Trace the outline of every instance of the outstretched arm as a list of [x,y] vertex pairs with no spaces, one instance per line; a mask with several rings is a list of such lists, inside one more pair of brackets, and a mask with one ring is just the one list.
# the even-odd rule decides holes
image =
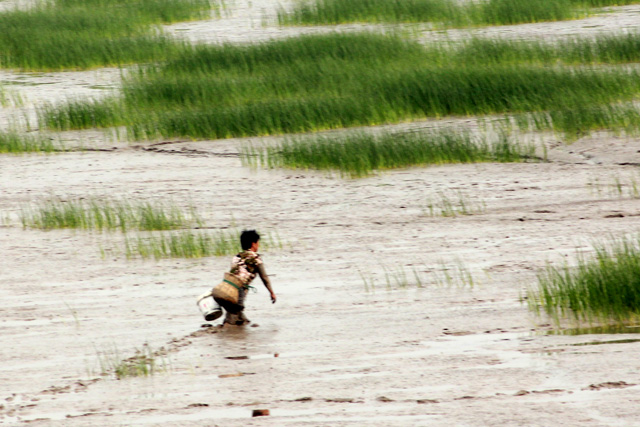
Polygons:
[[260,264],[258,267],[258,273],[263,283],[267,289],[270,293],[270,298],[271,296],[272,303],[275,303],[277,298],[275,294],[272,289],[270,281],[265,269],[264,264]]

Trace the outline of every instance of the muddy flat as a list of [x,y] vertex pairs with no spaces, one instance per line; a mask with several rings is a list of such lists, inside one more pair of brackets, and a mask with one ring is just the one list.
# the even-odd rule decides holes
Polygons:
[[[539,146],[547,149],[548,161],[512,164],[452,165],[381,172],[356,180],[312,171],[252,169],[242,165],[237,152],[245,143],[273,143],[278,137],[204,141],[120,142],[100,131],[64,132],[66,144],[90,149],[47,155],[0,156],[0,361],[0,424],[11,426],[209,426],[272,425],[276,426],[637,425],[640,419],[639,328],[572,335],[551,334],[551,321],[530,311],[524,298],[545,265],[576,261],[578,251],[591,252],[594,243],[638,233],[640,201],[632,192],[634,183],[640,182],[640,138],[598,133],[567,145],[559,135],[537,135]],[[218,327],[220,321],[204,322],[195,299],[221,279],[231,257],[149,260],[127,259],[124,252],[125,239],[137,238],[135,233],[29,229],[20,224],[21,208],[52,197],[103,197],[170,201],[181,207],[195,206],[211,231],[254,228],[277,237],[283,245],[261,252],[279,300],[274,306],[260,283],[249,297],[246,314],[258,327]],[[1,72],[2,79],[24,102],[0,108],[3,130],[15,123],[34,122],[36,108],[45,103],[80,96],[102,96],[118,87],[120,69],[57,73]],[[198,41],[242,41],[328,29],[281,29],[271,22],[277,2],[237,2],[222,19],[172,25],[168,30]],[[556,37],[558,33],[585,34],[637,27],[639,7],[627,7],[579,21],[528,25],[474,31]],[[117,379],[112,368],[137,353],[153,355],[155,374]],[[467,215],[445,216],[437,204],[444,196],[453,199],[462,195],[471,208]],[[403,129],[429,128],[437,122],[421,121],[391,126]],[[475,128],[474,120],[451,118],[445,122]],[[255,410],[268,410],[268,416],[252,417]]]

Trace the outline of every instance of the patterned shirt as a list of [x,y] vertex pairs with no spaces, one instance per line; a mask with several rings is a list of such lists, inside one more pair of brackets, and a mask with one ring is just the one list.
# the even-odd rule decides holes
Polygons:
[[250,250],[246,250],[239,253],[232,259],[230,273],[233,274],[241,280],[244,287],[246,287],[254,280],[258,273],[258,268],[263,262],[259,254]]

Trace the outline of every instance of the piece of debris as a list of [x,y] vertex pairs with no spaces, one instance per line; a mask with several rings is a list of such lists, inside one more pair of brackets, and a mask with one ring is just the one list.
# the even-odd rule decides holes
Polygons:
[[217,377],[221,378],[227,378],[236,377],[240,377],[245,375],[244,373],[238,372],[240,373],[228,374],[222,374]]
[[254,409],[252,413],[252,417],[265,416],[269,416],[270,414],[270,410],[268,409]]

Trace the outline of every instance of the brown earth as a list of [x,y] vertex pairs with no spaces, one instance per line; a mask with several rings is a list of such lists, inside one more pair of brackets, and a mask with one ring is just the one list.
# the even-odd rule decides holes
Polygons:
[[[0,274],[0,424],[44,426],[160,426],[311,425],[316,426],[499,425],[638,425],[640,418],[639,342],[633,334],[553,335],[548,319],[531,314],[523,298],[546,263],[573,262],[577,250],[590,251],[594,243],[637,233],[640,202],[632,196],[632,184],[639,182],[640,139],[599,133],[567,146],[558,135],[541,135],[538,140],[548,148],[548,163],[456,165],[390,171],[355,180],[306,171],[254,170],[241,165],[237,148],[248,142],[273,142],[276,138],[127,145],[96,131],[63,133],[66,143],[110,150],[0,157],[0,252],[3,256]],[[249,297],[247,314],[259,327],[206,327],[195,305],[196,297],[218,281],[229,262],[228,257],[153,261],[127,260],[122,253],[123,234],[22,229],[19,219],[20,208],[55,195],[63,197],[109,196],[146,200],[171,200],[179,206],[195,205],[212,229],[253,227],[279,235],[286,247],[263,253],[279,300],[272,306],[264,289]],[[50,73],[2,72],[2,79],[24,104],[0,109],[2,129],[28,120],[33,126],[35,107],[73,96],[100,96],[118,86],[119,69],[84,72]],[[299,32],[262,24],[264,13],[272,13],[277,3],[237,2],[224,20],[177,24],[170,28],[196,40],[243,41]],[[476,31],[555,37],[561,28],[572,34],[638,26],[638,7],[628,7],[611,14],[578,21]],[[150,376],[118,379],[100,372],[136,355],[136,349],[153,353],[160,372]],[[450,217],[431,215],[428,205],[462,194],[475,214]],[[416,122],[392,127],[416,129],[447,123],[475,127],[473,119]],[[385,273],[399,279],[406,271],[409,286],[386,285]],[[268,410],[270,415],[252,418],[253,410]],[[474,278],[472,287],[463,279],[466,272]],[[414,271],[421,279],[421,289],[413,278]]]

